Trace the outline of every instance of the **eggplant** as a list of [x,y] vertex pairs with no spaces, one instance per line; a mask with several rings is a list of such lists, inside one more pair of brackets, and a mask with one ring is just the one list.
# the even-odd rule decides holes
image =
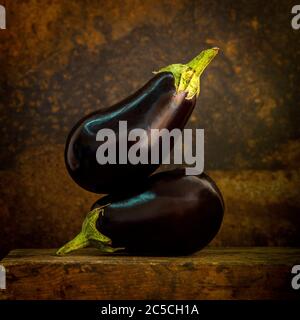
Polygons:
[[[71,130],[67,138],[65,150],[65,161],[68,172],[74,181],[83,188],[91,192],[104,194],[116,193],[125,188],[141,183],[162,164],[162,157],[156,164],[149,161],[145,164],[133,164],[129,162],[119,161],[114,164],[108,163],[100,165],[97,161],[96,156],[99,147],[105,141],[97,141],[97,133],[102,129],[111,129],[116,135],[116,159],[119,159],[119,148],[127,139],[127,133],[119,132],[120,121],[127,121],[127,131],[138,128],[146,130],[149,142],[142,145],[150,155],[150,135],[151,129],[167,129],[171,131],[176,128],[182,130],[187,122],[195,106],[200,90],[200,75],[218,52],[218,48],[211,48],[202,52],[187,64],[173,64],[159,70],[153,78],[135,93],[111,107],[99,110],[84,117]],[[127,152],[135,142],[128,142],[126,148]]]
[[103,252],[113,252],[121,250],[129,254],[165,256],[187,255],[199,250],[207,245],[216,235],[221,225],[224,212],[224,202],[220,191],[212,179],[204,173],[198,176],[185,176],[185,169],[176,169],[171,171],[167,171],[152,175],[144,185],[140,186],[139,191],[131,190],[115,195],[108,195],[97,201],[83,223],[82,230],[74,239],[58,250],[57,254],[62,255],[77,249],[89,246],[95,246]]

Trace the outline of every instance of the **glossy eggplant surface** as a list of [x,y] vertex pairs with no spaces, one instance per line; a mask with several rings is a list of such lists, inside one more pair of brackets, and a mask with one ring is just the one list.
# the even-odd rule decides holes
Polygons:
[[84,223],[80,234],[57,252],[63,254],[88,245],[94,245],[104,252],[112,252],[120,250],[129,254],[148,255],[170,255],[174,256],[190,254],[203,248],[213,239],[219,230],[222,222],[224,210],[224,204],[222,196],[214,181],[204,173],[199,176],[186,176],[184,169],[161,172],[150,177],[146,183],[139,187],[139,191],[133,190],[116,195],[105,196],[97,201],[93,206]]
[[[139,90],[114,106],[96,111],[84,117],[73,127],[68,136],[65,149],[65,161],[68,172],[74,181],[83,188],[92,192],[105,194],[110,193],[117,193],[121,190],[141,183],[158,168],[162,161],[161,155],[157,164],[151,161],[151,129],[166,129],[170,131],[176,128],[182,130],[187,122],[195,106],[200,89],[200,75],[217,53],[218,49],[214,48],[203,51],[186,65],[176,64],[160,69],[155,76]],[[132,164],[127,157],[129,150],[136,141],[127,141],[127,133],[134,129],[144,129],[148,138],[141,144],[141,148],[147,150],[148,162]],[[99,163],[97,156],[97,151],[101,145],[107,142],[97,139],[97,133],[103,129],[112,130],[116,135],[115,148],[115,162]],[[120,131],[120,123],[126,121],[127,131]],[[174,142],[169,148],[172,149]]]

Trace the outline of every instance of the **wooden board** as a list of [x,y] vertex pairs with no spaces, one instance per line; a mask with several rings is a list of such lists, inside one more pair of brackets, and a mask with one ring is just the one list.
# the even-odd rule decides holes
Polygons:
[[12,251],[1,263],[7,270],[7,290],[0,290],[0,299],[300,299],[300,290],[293,290],[291,286],[292,275],[291,270],[293,265],[300,264],[300,248],[262,248],[208,248],[194,255],[186,257],[136,257],[116,255],[112,256],[102,255],[95,249],[85,249],[65,257],[56,257],[53,249],[21,249]]

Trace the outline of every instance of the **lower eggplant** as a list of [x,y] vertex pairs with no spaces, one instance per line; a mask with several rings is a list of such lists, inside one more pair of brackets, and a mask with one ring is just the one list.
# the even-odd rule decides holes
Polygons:
[[113,252],[121,250],[129,254],[166,256],[187,255],[204,248],[215,236],[219,230],[222,222],[224,210],[224,203],[221,193],[212,179],[204,173],[199,176],[186,176],[184,168],[170,171],[162,172],[150,177],[148,181],[137,190],[112,196],[103,197],[97,201],[83,223],[82,230],[74,239],[58,250],[57,254],[62,255],[77,249],[89,246],[96,246],[103,252]]

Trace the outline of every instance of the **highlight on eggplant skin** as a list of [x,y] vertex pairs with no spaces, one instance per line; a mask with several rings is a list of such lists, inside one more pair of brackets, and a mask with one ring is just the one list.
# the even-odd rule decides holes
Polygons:
[[[202,52],[187,64],[173,64],[159,70],[155,76],[139,90],[122,101],[108,108],[96,111],[84,117],[73,127],[68,136],[65,148],[65,161],[67,169],[72,179],[81,187],[91,192],[104,194],[116,193],[130,185],[142,182],[159,167],[162,161],[158,164],[107,164],[101,165],[97,162],[96,155],[97,150],[103,142],[96,141],[97,132],[102,129],[112,129],[116,134],[116,149],[118,153],[120,137],[118,133],[119,121],[127,121],[128,131],[138,128],[143,129],[150,135],[150,129],[166,129],[170,130],[177,129],[182,130],[187,122],[195,106],[200,90],[200,75],[218,53],[218,47],[202,51]],[[150,155],[150,140],[148,136],[149,143],[144,146]],[[128,142],[127,153],[134,142]],[[117,160],[119,156],[117,152]]]
[[[130,131],[137,128],[143,129],[150,133],[150,128],[160,129],[164,128],[170,130],[177,128],[183,129],[195,105],[196,100],[176,99],[176,91],[172,74],[164,72],[157,75],[153,78],[141,89],[133,95],[110,108],[102,110],[86,117],[75,126],[70,133],[67,139],[65,151],[65,161],[68,172],[74,181],[83,188],[91,192],[104,194],[113,193],[117,193],[126,187],[141,183],[145,179],[158,168],[160,164],[138,164],[132,165],[131,163],[123,164],[108,164],[101,165],[97,162],[96,155],[97,149],[103,142],[96,141],[96,136],[98,131],[105,128],[112,129],[116,134],[116,158],[119,159],[119,145],[120,137],[118,133],[119,121],[127,120],[127,130]],[[127,152],[134,143],[135,142],[128,142],[127,147]],[[150,145],[147,145],[148,153],[150,156]]]
[[93,206],[84,223],[81,233],[57,252],[58,256],[86,246],[96,246],[103,252],[111,253],[117,251],[129,254],[144,255],[169,256],[188,255],[200,250],[211,242],[218,232],[222,223],[224,211],[224,204],[222,196],[218,188],[211,178],[204,174],[197,176],[186,176],[184,169],[161,172],[150,177],[148,182],[143,185],[139,191],[132,191],[114,196],[107,196],[98,200]]

